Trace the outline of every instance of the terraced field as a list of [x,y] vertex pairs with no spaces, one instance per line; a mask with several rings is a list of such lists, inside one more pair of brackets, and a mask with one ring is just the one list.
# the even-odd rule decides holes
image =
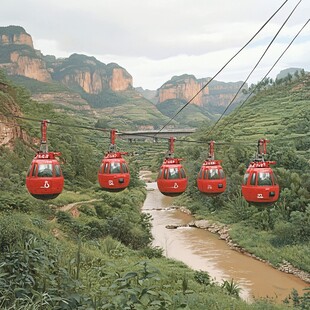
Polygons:
[[[232,139],[252,143],[263,137],[269,139],[271,143],[276,142],[290,145],[300,143],[300,139],[309,140],[310,124],[310,77],[308,74],[303,80],[292,84],[288,87],[287,85],[279,86],[272,86],[269,90],[261,92],[247,101],[230,115],[223,118],[221,122],[215,127],[212,133],[215,138],[222,139]],[[307,150],[300,150],[299,152],[309,158],[309,149]]]

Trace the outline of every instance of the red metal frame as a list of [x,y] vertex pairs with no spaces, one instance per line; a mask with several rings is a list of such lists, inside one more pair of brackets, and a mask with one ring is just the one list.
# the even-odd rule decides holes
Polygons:
[[[60,175],[56,177],[55,170],[55,166],[61,166],[56,157],[62,156],[60,152],[48,152],[47,135],[47,127],[48,121],[44,119],[41,123],[41,141],[39,150],[32,161],[29,171],[26,178],[26,186],[30,194],[35,198],[44,200],[56,198],[62,191],[64,186],[64,178],[60,168]],[[36,166],[45,165],[52,165],[52,176],[40,176],[40,177],[33,173]]]
[[[159,191],[163,194],[167,196],[177,196],[182,194],[186,190],[188,182],[183,166],[181,164],[182,158],[174,158],[174,143],[176,139],[174,137],[170,137],[168,141],[169,145],[168,148],[169,148],[163,163],[160,168],[160,172],[157,179],[157,184]],[[168,173],[169,169],[177,169],[179,178],[173,179],[168,179]],[[167,178],[164,177],[165,170],[167,173]],[[185,178],[179,176],[183,176],[181,172],[184,172]]]
[[222,177],[215,179],[204,178],[210,169],[215,169],[219,175],[221,170],[224,174],[224,172],[221,166],[222,160],[215,160],[215,152],[214,147],[215,141],[209,141],[209,150],[208,159],[204,161],[200,170],[197,177],[197,186],[200,192],[204,194],[212,196],[217,195],[223,193],[226,189],[226,177]]
[[[278,200],[280,191],[279,185],[275,181],[275,177],[271,167],[269,166],[276,164],[276,161],[265,161],[264,157],[267,153],[267,143],[270,141],[266,139],[258,139],[256,158],[250,163],[246,171],[248,177],[245,184],[242,184],[242,194],[247,202],[257,205],[263,206],[266,205],[266,206],[274,203]],[[271,185],[260,185],[256,184],[257,180],[258,173],[268,173],[271,177]],[[254,174],[255,184],[251,185],[251,180]]]
[[[108,152],[107,152],[102,160],[101,166],[98,172],[98,180],[100,187],[104,190],[112,192],[118,192],[124,190],[129,185],[130,179],[130,175],[128,167],[126,161],[122,157],[122,155],[128,155],[128,152],[122,152],[116,151],[116,145],[115,143],[117,130],[113,129],[110,132],[110,147]],[[124,172],[122,166],[120,172],[116,173],[104,173],[104,166],[108,164],[110,168],[111,163],[116,163],[121,165],[125,163],[128,172]]]

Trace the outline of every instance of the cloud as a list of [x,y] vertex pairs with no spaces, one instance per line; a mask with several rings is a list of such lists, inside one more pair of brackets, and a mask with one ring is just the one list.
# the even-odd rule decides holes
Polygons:
[[[174,75],[187,73],[202,77],[212,76],[242,46],[247,42],[284,1],[252,0],[238,0],[238,2],[227,0],[208,1],[200,0],[191,1],[187,0],[91,0],[52,0],[2,0],[0,14],[2,26],[12,25],[20,25],[33,37],[35,48],[39,49],[45,54],[52,54],[58,57],[67,57],[74,52],[96,57],[104,63],[115,62],[125,68],[134,77],[134,85],[154,89],[159,87]],[[229,78],[234,81],[243,79],[252,68],[260,52],[262,52],[298,1],[290,0],[248,48],[247,52],[237,60],[221,75],[223,79]],[[310,5],[309,1],[302,1],[284,28],[274,44],[275,50],[269,53],[274,56],[285,47],[309,17]],[[309,69],[310,25],[308,25],[278,67],[287,65]],[[271,66],[275,58],[266,55],[265,67]]]

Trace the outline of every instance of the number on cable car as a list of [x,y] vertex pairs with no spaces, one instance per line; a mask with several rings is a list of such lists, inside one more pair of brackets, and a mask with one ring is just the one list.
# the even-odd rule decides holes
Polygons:
[[64,179],[60,165],[56,157],[62,154],[58,152],[48,152],[47,140],[46,137],[47,125],[48,121],[43,120],[41,124],[41,136],[42,134],[40,149],[37,153],[30,166],[27,174],[26,181],[26,186],[30,194],[34,197],[38,199],[46,200],[55,198],[62,192],[64,185]]
[[252,204],[261,206],[273,204],[278,200],[279,196],[280,189],[275,175],[270,167],[271,164],[276,164],[276,161],[264,161],[264,156],[266,153],[267,149],[266,145],[269,141],[265,139],[260,139],[258,142],[258,151],[255,160],[251,162],[245,173],[242,185],[242,193],[246,201]]
[[207,160],[203,164],[198,174],[197,181],[197,186],[200,192],[204,194],[212,196],[212,195],[216,195],[220,194],[224,192],[226,188],[226,178],[220,160],[214,160],[214,141],[209,142],[209,156]]
[[129,185],[130,179],[130,175],[127,163],[121,156],[129,153],[123,152],[117,152],[115,142],[116,134],[116,130],[111,130],[110,135],[111,143],[110,148],[108,152],[104,157],[101,164],[98,174],[98,179],[101,189],[112,192],[118,192],[124,190]]
[[167,196],[177,196],[182,194],[186,190],[188,181],[187,180],[186,174],[184,169],[180,162],[183,159],[175,158],[173,157],[174,149],[174,144],[175,138],[171,137],[169,140],[169,144],[170,148],[168,154],[164,160],[159,172],[157,179],[157,184],[159,191],[163,194]]

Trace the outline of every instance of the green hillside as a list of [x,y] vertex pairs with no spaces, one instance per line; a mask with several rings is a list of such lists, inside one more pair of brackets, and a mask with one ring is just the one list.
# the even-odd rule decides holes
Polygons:
[[[230,226],[230,235],[234,242],[250,252],[278,267],[286,260],[297,267],[310,273],[310,166],[310,74],[301,76],[296,80],[270,84],[256,93],[238,109],[214,126],[206,125],[198,130],[188,141],[192,143],[180,142],[183,148],[178,156],[186,159],[184,163],[185,167],[188,172],[190,185],[185,194],[178,198],[178,204],[185,205],[198,217],[220,222]],[[265,138],[269,140],[266,159],[277,161],[273,169],[278,178],[281,191],[279,200],[272,206],[254,206],[247,203],[241,195],[241,184],[246,168],[257,150],[257,142],[259,138]],[[226,192],[218,196],[212,197],[201,194],[196,187],[196,178],[202,163],[207,158],[208,150],[208,144],[209,140],[215,140],[215,158],[223,160],[222,165],[227,176],[227,187]]]
[[[81,89],[71,89],[56,81],[50,83],[42,82],[32,79],[20,76],[9,76],[15,83],[26,88],[40,101],[40,97],[43,98],[45,94],[54,94],[58,99],[59,103],[54,100],[48,102],[57,110],[62,109],[64,113],[71,107],[67,103],[68,98],[67,94],[74,96],[78,95],[86,103],[82,104],[80,101],[72,102],[73,106],[79,106],[88,104],[92,109],[92,111],[78,111],[74,108],[74,113],[84,114],[93,119],[95,113],[99,123],[104,124],[103,127],[116,127],[123,130],[132,129],[136,129],[140,126],[153,126],[157,129],[170,119],[162,114],[152,103],[141,96],[136,91],[131,90],[120,92],[114,92],[110,90],[106,90],[98,94],[88,94]],[[64,94],[62,99],[62,94]]]
[[107,127],[120,126],[120,128],[128,130],[136,129],[140,126],[152,126],[156,129],[163,125],[170,119],[162,114],[152,103],[141,96],[139,96],[137,92],[133,90],[128,90],[126,91],[118,92],[106,91],[96,95],[83,94],[82,97],[89,102],[91,106],[95,108],[98,115],[99,115],[100,121],[105,123]]
[[[181,112],[175,119],[175,121],[179,122],[185,125],[192,127],[196,127],[200,125],[204,122],[209,123],[216,118],[216,115],[208,112],[206,108],[204,108],[191,104],[186,107],[186,112]],[[166,100],[165,102],[157,104],[156,106],[160,112],[170,118],[174,116],[187,102],[184,100],[180,100],[172,99],[170,100]]]
[[[216,139],[230,141],[237,143],[237,141],[243,142],[254,143],[260,138],[264,137],[270,140],[271,150],[274,145],[295,149],[298,154],[302,155],[306,160],[310,160],[309,138],[310,126],[310,79],[309,74],[299,78],[298,80],[288,83],[284,81],[282,84],[270,86],[265,90],[259,92],[253,96],[238,109],[229,116],[224,119],[212,130],[211,135]],[[208,129],[202,133],[209,132]]]
[[[139,161],[133,156],[127,156],[131,173],[131,182],[128,189],[123,192],[110,194],[101,191],[97,184],[97,171],[103,154],[109,146],[108,132],[85,129],[85,127],[95,128],[95,120],[78,113],[64,113],[58,110],[51,104],[41,104],[30,99],[29,91],[15,85],[1,73],[0,78],[0,121],[15,127],[22,129],[27,136],[27,142],[23,139],[15,139],[13,149],[4,146],[0,148],[0,309],[173,309],[290,309],[291,306],[285,304],[277,305],[267,300],[258,300],[249,305],[238,298],[238,285],[232,281],[230,286],[221,286],[215,283],[206,272],[193,270],[178,262],[162,257],[162,250],[151,247],[150,218],[139,211],[146,195],[144,183],[138,179]],[[59,197],[51,201],[38,201],[29,195],[24,187],[27,168],[37,147],[35,143],[40,135],[40,120],[49,118],[54,124],[48,125],[48,138],[50,150],[62,152],[65,189]],[[203,157],[202,147],[196,150],[184,143],[184,147],[177,151],[184,156],[190,168],[190,161]],[[306,297],[295,296],[293,309],[306,309],[308,304]],[[118,140],[117,144],[122,151],[136,150],[136,145],[130,146],[124,141]],[[237,148],[226,155],[231,157],[231,167],[242,158],[236,160]],[[18,107],[25,119],[13,118],[9,114],[15,114]],[[210,209],[211,203],[207,199],[203,201],[203,209]],[[191,207],[196,210],[197,214],[202,214],[197,206],[199,202],[195,201]],[[153,151],[158,146],[140,145],[145,151],[150,147]],[[190,199],[195,190],[193,186],[185,199]],[[163,155],[154,153],[152,159]],[[197,137],[204,134],[200,132]],[[66,209],[72,203],[71,208]]]
[[[90,120],[80,115],[66,115],[54,109],[53,105],[48,104],[42,105],[30,99],[28,91],[16,86],[1,73],[0,80],[0,120],[11,126],[19,125],[30,139],[39,137],[40,119],[49,119],[65,126],[48,125],[48,138],[50,150],[61,151],[65,162],[63,169],[65,180],[65,189],[59,197],[51,201],[39,201],[31,197],[24,187],[27,168],[35,153],[23,139],[15,139],[13,150],[4,146],[0,147],[0,303],[1,309],[161,309],[191,308],[196,309],[212,309],[232,307],[240,309],[283,309],[287,307],[273,305],[266,301],[259,301],[250,305],[239,299],[237,285],[229,291],[214,283],[206,272],[195,272],[180,263],[163,258],[161,249],[151,247],[150,218],[139,211],[145,197],[144,183],[139,180],[137,168],[134,160],[128,157],[131,174],[131,182],[129,188],[120,193],[112,194],[100,191],[96,181],[97,170],[103,153],[108,147],[107,133],[84,129],[81,127],[94,125]],[[18,106],[23,116],[32,120],[11,118],[10,114],[15,113]],[[76,203],[67,211],[61,207]],[[123,150],[127,150],[120,140],[118,146]]]

